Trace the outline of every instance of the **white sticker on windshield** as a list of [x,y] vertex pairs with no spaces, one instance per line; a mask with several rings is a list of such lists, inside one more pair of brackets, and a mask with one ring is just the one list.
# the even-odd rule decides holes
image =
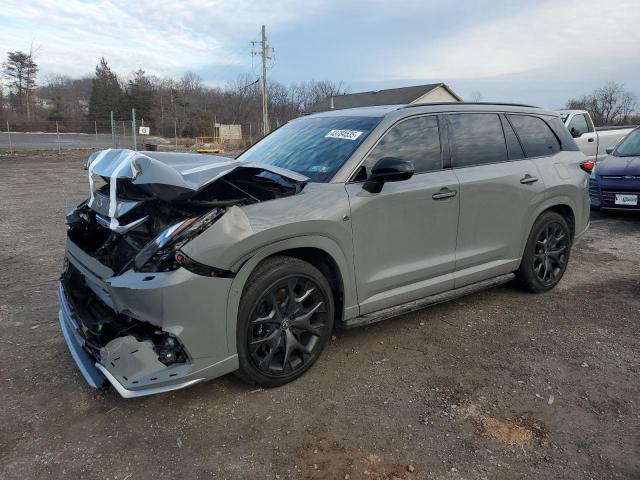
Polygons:
[[325,136],[325,138],[334,138],[350,140],[355,140],[363,133],[362,131],[348,130],[330,130]]

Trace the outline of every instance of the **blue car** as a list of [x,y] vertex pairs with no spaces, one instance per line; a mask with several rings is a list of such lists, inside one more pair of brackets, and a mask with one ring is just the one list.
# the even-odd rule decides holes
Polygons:
[[589,192],[592,210],[633,210],[640,211],[640,126],[630,132],[615,148],[607,149],[608,156],[592,170],[589,182]]

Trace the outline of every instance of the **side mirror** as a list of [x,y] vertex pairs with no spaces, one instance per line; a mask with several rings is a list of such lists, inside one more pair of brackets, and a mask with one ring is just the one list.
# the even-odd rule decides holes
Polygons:
[[574,128],[572,128],[571,127],[570,132],[573,138],[579,138],[582,134],[581,132]]
[[613,153],[614,149],[614,147],[607,147],[609,148],[605,148],[607,149],[605,150],[608,155],[611,155]]
[[384,157],[376,162],[372,169],[373,170],[362,188],[370,193],[380,193],[385,182],[392,182],[406,180],[412,177],[415,171],[413,164],[409,161],[403,160],[399,158],[391,157]]

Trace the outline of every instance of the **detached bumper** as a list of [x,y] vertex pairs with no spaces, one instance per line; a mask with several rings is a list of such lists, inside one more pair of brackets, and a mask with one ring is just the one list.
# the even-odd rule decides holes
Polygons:
[[60,304],[59,319],[62,332],[70,352],[87,383],[93,388],[101,388],[108,381],[123,398],[131,398],[167,392],[184,388],[204,380],[204,378],[196,378],[184,382],[161,386],[134,390],[125,388],[104,366],[94,360],[83,348],[84,340],[80,334],[78,322],[67,299],[61,282],[58,286],[58,295]]

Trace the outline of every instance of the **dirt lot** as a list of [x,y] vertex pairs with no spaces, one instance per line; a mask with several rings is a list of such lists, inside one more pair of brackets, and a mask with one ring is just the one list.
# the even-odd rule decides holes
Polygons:
[[165,478],[226,478],[475,479],[640,478],[640,215],[594,215],[588,235],[576,246],[565,278],[555,290],[545,295],[525,294],[511,284],[356,331],[339,331],[318,364],[300,380],[276,390],[253,390],[230,376],[178,392],[148,398],[124,400],[113,391],[93,391],[86,385],[68,352],[58,327],[55,282],[63,254],[64,214],[87,195],[88,184],[79,153],[24,155],[0,158],[0,381],[0,478],[89,478],[112,479]]

